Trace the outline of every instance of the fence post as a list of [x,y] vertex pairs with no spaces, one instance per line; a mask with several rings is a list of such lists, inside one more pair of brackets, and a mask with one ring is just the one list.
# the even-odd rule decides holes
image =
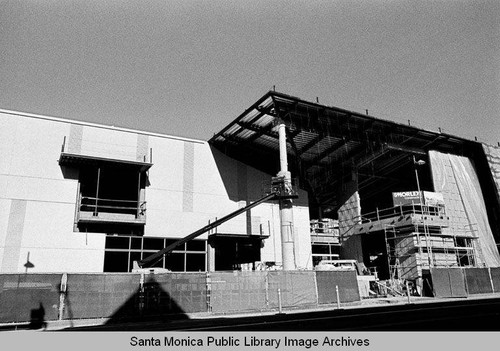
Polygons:
[[207,312],[212,312],[211,301],[211,277],[209,272],[206,272],[206,298]]
[[281,293],[281,289],[279,288],[277,289],[278,297],[278,302],[279,314],[283,313],[282,312],[282,308]]
[[318,307],[320,303],[319,300],[319,292],[317,280],[317,273],[315,272],[313,272],[314,276],[315,291],[316,295],[316,304]]
[[495,289],[494,284],[491,273],[491,267],[488,267],[488,271],[490,280],[490,282],[492,289],[492,293],[495,293]]
[[411,303],[410,296],[409,284],[407,280],[405,282],[407,294],[408,305],[409,304]]
[[58,320],[62,320],[63,318],[65,302],[65,298],[67,291],[67,273],[63,273],[61,277],[61,280],[59,292],[59,303],[58,316]]
[[340,301],[339,290],[338,286],[337,284],[335,288],[336,290],[336,294],[337,304],[337,308],[340,309],[341,307]]
[[144,273],[142,272],[140,276],[139,298],[139,315],[142,317],[145,304],[145,300],[144,281]]

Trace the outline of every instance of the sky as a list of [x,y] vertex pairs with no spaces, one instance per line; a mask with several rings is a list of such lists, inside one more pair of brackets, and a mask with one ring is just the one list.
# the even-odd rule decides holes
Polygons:
[[0,108],[206,140],[227,125],[274,86],[277,91],[311,101],[363,113],[367,108],[371,116],[428,129],[495,144],[500,141],[500,0],[407,1],[403,0],[295,1],[107,0],[0,0]]

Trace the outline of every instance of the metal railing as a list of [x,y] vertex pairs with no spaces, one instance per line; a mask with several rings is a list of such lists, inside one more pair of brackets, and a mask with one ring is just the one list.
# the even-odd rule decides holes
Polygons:
[[374,211],[373,212],[365,213],[361,216],[355,217],[360,219],[361,223],[367,223],[384,219],[392,218],[396,216],[402,216],[418,214],[422,215],[435,216],[441,216],[446,217],[444,207],[439,206],[417,205],[407,205],[405,206],[402,205]]
[[99,212],[113,213],[132,214],[136,215],[137,218],[144,216],[146,211],[146,201],[128,200],[124,200],[99,198],[93,197],[81,196],[79,202],[79,207],[80,211],[85,212],[92,212],[96,217]]

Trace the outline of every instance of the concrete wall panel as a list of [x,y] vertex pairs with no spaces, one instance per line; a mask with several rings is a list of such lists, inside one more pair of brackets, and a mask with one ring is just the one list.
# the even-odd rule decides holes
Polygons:
[[184,142],[182,141],[156,137],[150,137],[149,144],[153,151],[153,165],[149,172],[149,177],[150,185],[146,191],[146,196],[148,196],[148,192],[157,189],[176,191],[182,191],[183,185],[183,158]]
[[5,186],[2,190],[2,196],[6,198],[15,199],[21,199],[30,201],[59,202],[70,203],[75,205],[77,193],[77,181],[75,180],[52,179],[48,178],[30,177],[8,175],[0,175],[0,178]]
[[[0,197],[0,248],[4,247],[5,243],[6,234],[7,234],[8,221],[11,203],[11,199],[5,199]],[[0,254],[0,258],[4,256],[1,256]]]
[[57,162],[59,158],[64,138],[69,132],[69,124],[53,122],[49,123],[41,119],[20,118],[10,117],[15,119],[14,128],[10,131],[14,136],[14,140],[6,140],[10,145],[6,146],[11,150],[9,154],[11,158],[8,167],[5,171],[6,174],[55,179],[63,179],[63,175]]
[[[102,272],[104,265],[104,249],[92,249],[52,248],[48,247],[42,248],[35,248],[23,247],[21,250],[19,264],[24,272],[24,266],[29,252],[29,259],[35,266],[28,271],[33,273],[42,272]],[[104,238],[104,235],[100,234],[100,237]],[[89,233],[88,238],[92,237]]]
[[100,157],[124,160],[136,161],[137,157],[137,134],[114,130],[88,126],[83,127],[83,134],[81,146],[81,150],[82,154]]

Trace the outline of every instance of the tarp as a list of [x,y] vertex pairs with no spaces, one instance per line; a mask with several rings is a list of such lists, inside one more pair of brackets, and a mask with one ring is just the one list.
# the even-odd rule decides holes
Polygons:
[[316,276],[318,292],[318,302],[321,304],[336,303],[337,299],[336,292],[336,286],[338,286],[339,292],[340,302],[345,302],[360,301],[360,296],[358,286],[356,271],[316,271]]
[[433,288],[435,298],[436,297],[467,297],[464,276],[461,268],[430,268],[431,275]]
[[266,293],[266,271],[250,271],[248,272],[217,272],[209,273],[208,283],[210,288],[210,307],[212,312],[225,312],[234,311],[257,310],[263,310],[267,308]]
[[41,327],[40,323],[44,321],[58,319],[59,289],[62,274],[0,274],[0,322],[31,322],[35,328]]
[[281,307],[301,306],[315,304],[317,304],[316,279],[315,272],[311,271],[270,271],[268,274],[268,304],[270,308],[275,308],[279,306],[278,301],[278,288],[280,289],[281,297]]
[[67,288],[67,292],[65,300],[65,318],[98,318],[102,317],[123,318],[138,314],[140,283],[140,274],[120,273],[106,273],[104,274],[68,274]]
[[467,290],[468,294],[477,294],[492,293],[492,287],[490,278],[489,269],[487,268],[465,268],[463,270],[465,278]]
[[478,236],[478,250],[476,250],[480,264],[484,263],[488,267],[496,267],[500,266],[500,255],[497,249],[495,241],[489,225],[485,204],[478,178],[472,162],[468,158],[460,156],[442,153],[435,151],[430,151],[429,154],[435,191],[443,194],[444,200],[446,207],[446,213],[450,218],[450,227],[447,229],[443,229],[443,232],[448,231],[453,234],[470,234],[470,236]]

